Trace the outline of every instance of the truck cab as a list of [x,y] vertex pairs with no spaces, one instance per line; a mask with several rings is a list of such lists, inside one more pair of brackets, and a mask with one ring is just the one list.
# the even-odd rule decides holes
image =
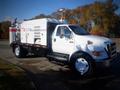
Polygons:
[[97,61],[105,60],[111,57],[111,58],[115,56],[116,54],[116,48],[115,43],[112,42],[112,40],[104,37],[94,35],[90,35],[86,30],[81,27],[77,25],[61,24],[63,25],[57,25],[54,32],[53,31],[52,38],[52,48],[53,52],[56,52],[65,54],[69,54],[70,56],[74,53],[78,51],[83,51],[91,55],[93,59],[95,59]]
[[91,70],[92,64],[93,63],[105,62],[108,66],[108,64],[110,61],[110,59],[114,58],[116,55],[116,47],[115,43],[111,42],[113,41],[107,38],[93,35],[91,35],[85,30],[81,27],[77,25],[65,24],[60,24],[62,25],[57,25],[52,35],[52,52],[54,53],[53,55],[58,57],[62,57],[63,59],[59,58],[62,60],[66,60],[71,63],[72,63],[72,67],[79,73],[82,75],[86,74],[87,73]]

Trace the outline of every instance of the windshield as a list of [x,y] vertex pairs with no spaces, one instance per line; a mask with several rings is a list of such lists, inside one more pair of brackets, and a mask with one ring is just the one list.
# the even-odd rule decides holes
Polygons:
[[84,29],[78,26],[73,25],[75,26],[72,25],[68,27],[70,27],[71,30],[72,28],[72,30],[75,34],[82,35],[89,35],[89,33]]

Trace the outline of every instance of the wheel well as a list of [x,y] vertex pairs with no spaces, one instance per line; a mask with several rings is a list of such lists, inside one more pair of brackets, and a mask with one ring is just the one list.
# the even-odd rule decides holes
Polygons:
[[18,45],[16,44],[12,44],[12,48],[13,54],[15,51],[15,47]]
[[11,45],[13,53],[15,52],[15,48],[16,46],[20,46],[21,48],[22,45],[16,43]]
[[94,61],[94,59],[87,53],[83,51],[78,51],[74,53],[73,53],[70,58],[69,61],[70,63],[72,59],[73,61],[76,55],[85,55],[90,57],[92,59],[90,59],[93,63]]

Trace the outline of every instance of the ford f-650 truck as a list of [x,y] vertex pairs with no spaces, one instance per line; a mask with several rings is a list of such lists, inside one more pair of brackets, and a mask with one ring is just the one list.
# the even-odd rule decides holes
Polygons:
[[85,30],[81,27],[77,25],[67,24],[63,24],[59,22],[59,20],[48,18],[42,18],[44,19],[40,19],[24,21],[19,25],[19,28],[14,27],[10,27],[10,45],[12,46],[13,52],[15,55],[15,56],[19,58],[24,57],[29,53],[33,53],[36,55],[41,54],[39,55],[43,55],[46,57],[62,61],[65,61],[69,63],[72,68],[82,76],[90,74],[92,72],[93,68],[95,68],[93,64],[100,63],[98,62],[103,62],[107,63],[116,56],[116,44],[110,39],[103,37],[92,35],[91,35]]

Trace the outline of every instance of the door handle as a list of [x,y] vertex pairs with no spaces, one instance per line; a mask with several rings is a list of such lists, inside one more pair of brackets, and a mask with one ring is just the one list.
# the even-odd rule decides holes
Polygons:
[[69,41],[69,43],[73,43],[73,41]]
[[54,42],[56,42],[56,38],[54,38]]

